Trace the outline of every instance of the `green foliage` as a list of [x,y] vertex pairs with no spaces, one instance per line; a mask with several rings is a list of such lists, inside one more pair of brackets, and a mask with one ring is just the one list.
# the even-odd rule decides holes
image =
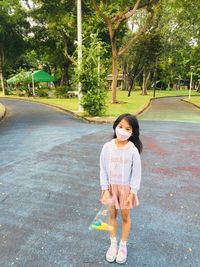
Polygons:
[[21,5],[20,1],[14,0],[2,0],[0,3],[0,63],[0,67],[3,71],[4,76],[7,77],[17,63],[20,57],[25,50],[27,46],[27,41],[25,37],[29,31],[29,24],[27,20],[27,16],[26,12]]
[[[199,42],[200,34],[200,1],[172,0],[167,1],[161,0],[157,1],[141,0],[140,7],[144,6],[148,1],[150,5],[146,8],[139,8],[135,15],[129,19],[127,28],[127,21],[121,22],[118,29],[115,18],[133,6],[137,0],[127,0],[107,1],[96,0],[97,4],[105,15],[110,19],[112,26],[116,29],[114,34],[117,50],[126,46],[132,35],[143,20],[151,5],[156,14],[154,22],[146,33],[141,36],[137,42],[133,42],[127,54],[120,58],[124,71],[125,67],[136,84],[142,84],[142,74],[145,68],[147,73],[151,71],[151,79],[159,79],[169,84],[177,83],[179,78],[185,79],[189,84],[190,74],[190,67],[194,65],[193,80],[197,85],[200,74],[200,62],[199,58],[200,48]],[[74,67],[69,57],[76,49],[75,41],[77,37],[77,10],[76,1],[72,0],[65,1],[37,0],[28,1],[8,0],[1,0],[0,5],[0,64],[3,71],[4,80],[13,75],[20,72],[20,68],[28,70],[32,68],[36,69],[40,65],[58,78],[58,83],[67,85],[68,87],[56,88],[56,97],[66,97],[68,88],[71,83]],[[92,95],[101,95],[105,87],[102,82],[98,83],[98,58],[97,43],[93,48],[92,52],[86,51],[91,45],[91,39],[86,36],[98,32],[98,37],[107,45],[106,52],[102,50],[100,54],[101,62],[101,82],[105,75],[111,72],[112,51],[108,29],[104,20],[96,11],[91,1],[82,1],[82,19],[84,47],[83,64],[86,71],[81,74],[83,96],[82,103],[88,109],[93,110],[92,106],[96,106],[100,110],[99,101],[95,102]],[[25,10],[24,3],[31,6]],[[90,98],[92,105],[87,105]]]
[[91,86],[89,90],[87,90],[87,93],[83,95],[81,103],[85,111],[91,116],[99,116],[104,114],[105,112],[105,100],[106,94],[105,90],[98,89],[98,87],[94,87],[92,90]]
[[29,88],[28,85],[19,85],[21,86],[17,86],[15,89],[15,90],[12,91],[13,93],[19,96],[27,96],[29,97],[33,95],[33,93],[32,88]]
[[47,90],[49,89],[38,88],[36,92],[39,97],[48,97],[48,91]]
[[67,98],[68,97],[67,93],[69,89],[65,86],[57,86],[56,85],[54,94],[56,98]]
[[[129,79],[133,81],[136,76],[136,82],[142,85],[142,70],[146,70],[151,73],[151,80],[161,80],[167,84],[171,85],[180,83],[180,80],[184,81],[186,86],[189,84],[190,74],[190,66],[195,66],[193,81],[197,83],[198,75],[197,75],[200,64],[198,53],[199,49],[199,37],[197,33],[200,25],[198,8],[199,3],[195,2],[176,0],[171,0],[169,1],[160,1],[160,5],[155,10],[155,15],[154,22],[149,32],[144,35],[131,47],[126,55],[121,59],[122,65],[128,69]],[[126,42],[127,38],[124,38],[124,42]]]
[[104,114],[106,108],[105,103],[106,94],[105,89],[105,73],[103,69],[104,68],[98,69],[100,63],[101,57],[105,51],[103,48],[102,42],[97,38],[97,34],[92,34],[89,38],[90,42],[87,43],[89,44],[87,47],[83,46],[83,54],[81,71],[79,71],[77,67],[76,74],[76,81],[80,81],[82,85],[81,89],[82,93],[81,104],[83,106],[84,110],[88,115],[93,116],[98,116]]

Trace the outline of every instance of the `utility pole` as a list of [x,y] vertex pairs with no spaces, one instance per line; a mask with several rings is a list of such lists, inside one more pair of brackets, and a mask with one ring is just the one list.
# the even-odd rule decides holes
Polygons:
[[32,85],[33,97],[35,96],[35,89],[34,76],[34,70],[32,70]]
[[97,43],[98,47],[98,86],[100,86],[100,73],[101,69],[100,60],[100,43],[99,42]]
[[3,63],[4,59],[3,55],[3,51],[0,51],[0,74],[1,86],[3,94],[4,97],[6,94],[4,84],[3,69]]
[[[78,68],[79,72],[81,71],[82,59],[82,13],[81,0],[77,0],[77,31],[78,37]],[[78,107],[78,111],[81,112],[83,111],[83,109],[81,105],[81,99],[82,95],[81,90],[81,83],[79,80],[78,85],[78,100],[79,102]]]
[[5,91],[4,82],[2,70],[0,70],[0,74],[1,86],[3,94],[4,97],[6,95]]
[[192,86],[192,82],[193,74],[194,66],[191,66],[190,68],[191,72],[190,81],[189,96],[188,97],[190,101],[191,98],[191,94]]

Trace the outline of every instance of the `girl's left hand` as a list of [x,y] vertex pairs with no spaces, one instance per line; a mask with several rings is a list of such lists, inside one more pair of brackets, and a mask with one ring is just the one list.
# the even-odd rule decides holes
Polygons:
[[126,202],[128,206],[132,206],[133,203],[133,206],[138,206],[139,205],[139,201],[137,195],[133,194],[135,193],[130,192],[130,193],[126,201]]

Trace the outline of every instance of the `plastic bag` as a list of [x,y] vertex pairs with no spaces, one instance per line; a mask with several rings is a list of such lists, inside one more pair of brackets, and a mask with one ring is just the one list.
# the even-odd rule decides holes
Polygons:
[[96,230],[107,231],[111,231],[113,230],[113,226],[109,225],[109,209],[110,205],[102,205],[101,209],[99,211],[92,222],[89,227],[90,230]]

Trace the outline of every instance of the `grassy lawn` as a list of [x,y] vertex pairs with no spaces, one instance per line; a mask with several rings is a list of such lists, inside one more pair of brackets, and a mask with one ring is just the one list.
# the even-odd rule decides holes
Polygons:
[[[115,117],[123,113],[128,112],[135,114],[144,108],[149,102],[152,97],[153,99],[153,91],[149,89],[148,95],[144,96],[141,95],[141,91],[133,91],[129,98],[126,91],[117,91],[117,100],[123,103],[115,104],[110,104],[111,92],[108,93],[107,102],[107,110],[104,118]],[[73,112],[77,112],[78,108],[78,98],[60,99],[55,98],[29,97],[21,97],[15,96],[15,98],[40,102],[53,105],[69,110]],[[156,97],[175,96],[184,96],[188,95],[188,90],[170,91],[166,90],[160,91],[162,90],[156,90]],[[193,96],[191,100],[198,105],[200,105],[200,99],[198,96],[196,97]],[[192,91],[192,95],[197,94],[196,91]],[[3,97],[2,92],[0,92],[0,97]],[[7,97],[11,98],[14,96],[9,96]]]
[[[117,116],[121,114],[126,112],[137,113],[141,110],[148,104],[150,99],[153,98],[153,91],[149,89],[148,94],[149,95],[143,96],[141,95],[141,91],[133,91],[130,97],[127,96],[127,92],[123,91],[118,91],[117,94],[117,99],[126,103],[121,104],[110,104],[109,101],[111,97],[111,93],[108,94],[108,96],[107,107],[108,107],[105,115],[108,116]],[[172,90],[156,90],[155,95],[155,97],[177,96],[183,96],[188,95],[188,90],[170,91]],[[193,94],[191,95],[196,94],[196,91],[195,91],[191,93]]]
[[149,102],[152,96],[150,94],[146,96],[142,96],[140,91],[133,91],[130,97],[127,96],[127,92],[123,91],[118,91],[117,94],[117,100],[122,103],[115,104],[111,104],[110,102],[111,96],[111,92],[108,93],[107,104],[107,110],[105,116],[113,116],[115,117],[123,113],[129,112],[134,114],[135,113],[136,113],[145,107]]
[[[34,101],[47,104],[53,105],[66,109],[73,111],[77,111],[78,107],[78,100],[76,98],[66,99],[51,98],[37,97],[29,97],[15,96],[11,95],[9,96],[5,96],[9,98],[14,98],[26,100]],[[0,93],[0,97],[3,97],[3,95],[1,91]]]
[[[195,96],[191,97],[191,98],[190,102],[198,106],[199,108],[200,106],[200,96]],[[188,98],[185,98],[183,99],[189,102]]]

